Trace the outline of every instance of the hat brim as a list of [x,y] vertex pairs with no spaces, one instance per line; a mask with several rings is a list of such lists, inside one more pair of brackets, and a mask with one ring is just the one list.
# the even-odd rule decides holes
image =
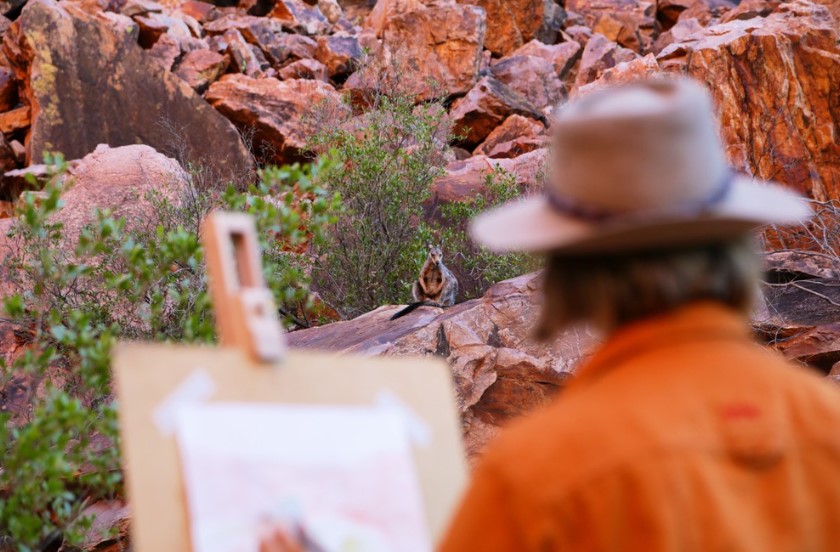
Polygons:
[[570,216],[556,210],[542,197],[534,197],[509,203],[480,215],[473,220],[470,226],[471,235],[475,241],[496,252],[553,252],[567,254],[583,254],[654,249],[715,242],[746,233],[766,224],[791,225],[806,222],[812,215],[812,210],[806,199],[777,184],[762,182],[740,176],[735,178],[731,189],[723,200],[701,214],[677,216],[644,214],[618,217],[604,222],[592,222]]

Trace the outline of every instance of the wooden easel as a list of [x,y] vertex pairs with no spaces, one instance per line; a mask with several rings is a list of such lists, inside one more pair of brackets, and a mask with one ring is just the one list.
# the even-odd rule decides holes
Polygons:
[[210,287],[222,347],[163,344],[120,343],[113,359],[128,496],[132,509],[132,547],[137,552],[186,552],[190,551],[188,518],[176,444],[169,424],[173,407],[195,401],[370,405],[384,392],[396,397],[431,429],[427,445],[413,448],[425,504],[426,517],[433,542],[439,539],[466,482],[466,468],[449,367],[439,359],[375,358],[341,356],[324,353],[286,351],[283,334],[271,294],[264,284],[253,220],[246,215],[216,212],[208,217],[203,230]]

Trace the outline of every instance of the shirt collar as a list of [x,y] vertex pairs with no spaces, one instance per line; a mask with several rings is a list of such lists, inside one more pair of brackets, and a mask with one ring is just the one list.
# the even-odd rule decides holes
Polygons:
[[585,363],[576,370],[575,383],[594,379],[635,357],[653,350],[663,350],[678,344],[701,341],[734,340],[746,342],[750,340],[750,330],[745,316],[737,311],[717,301],[698,301],[679,308],[673,311],[632,323],[620,328],[607,338],[603,346]]

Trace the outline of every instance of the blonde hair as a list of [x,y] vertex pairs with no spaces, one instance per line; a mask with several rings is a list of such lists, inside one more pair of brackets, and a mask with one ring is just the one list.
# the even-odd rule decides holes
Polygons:
[[675,249],[629,253],[625,254],[576,256],[549,255],[543,282],[544,297],[542,314],[536,330],[537,337],[547,339],[561,329],[575,323],[589,323],[598,329],[608,333],[630,322],[670,311],[688,303],[699,300],[715,300],[747,314],[752,308],[761,272],[756,246],[753,238],[742,238],[723,243]]

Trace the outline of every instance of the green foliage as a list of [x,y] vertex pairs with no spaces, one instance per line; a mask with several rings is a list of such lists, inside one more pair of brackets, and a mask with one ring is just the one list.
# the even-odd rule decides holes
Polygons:
[[449,264],[458,279],[465,296],[474,297],[481,295],[489,286],[497,282],[527,273],[536,269],[535,259],[531,255],[513,253],[501,255],[493,253],[475,244],[470,238],[466,229],[466,222],[486,210],[519,197],[522,193],[515,175],[498,166],[486,176],[484,189],[474,197],[467,201],[446,203],[439,208],[443,223],[440,233],[440,240],[453,258]]
[[65,178],[66,166],[59,156],[49,160],[53,174],[42,192],[25,194],[9,243],[17,244],[4,263],[10,282],[18,291],[5,299],[4,313],[26,350],[11,366],[2,365],[1,388],[25,388],[25,400],[15,412],[2,414],[0,434],[0,538],[22,551],[37,550],[41,541],[58,536],[67,544],[80,543],[90,523],[83,510],[94,500],[120,495],[121,489],[115,409],[110,388],[110,352],[118,338],[166,341],[213,342],[215,333],[206,286],[199,222],[212,207],[249,212],[255,217],[263,244],[266,279],[280,306],[292,314],[308,301],[308,244],[323,239],[325,227],[336,220],[341,198],[315,184],[318,173],[332,168],[328,158],[311,165],[264,169],[259,183],[242,193],[231,187],[224,193],[198,192],[189,185],[173,197],[155,193],[147,197],[154,220],[130,223],[103,210],[76,236],[69,236],[60,220],[62,190],[73,184]]
[[324,186],[341,194],[345,210],[315,258],[314,286],[325,300],[347,317],[355,316],[386,303],[398,303],[406,300],[408,283],[416,277],[419,252],[425,255],[424,232],[419,230],[433,181],[443,173],[450,135],[444,120],[445,111],[440,105],[432,103],[415,107],[413,97],[399,94],[387,95],[370,95],[371,109],[357,118],[347,106],[327,106],[321,111],[330,115],[317,117],[316,128],[310,146],[316,151],[334,151],[338,162],[333,168],[319,175]]

